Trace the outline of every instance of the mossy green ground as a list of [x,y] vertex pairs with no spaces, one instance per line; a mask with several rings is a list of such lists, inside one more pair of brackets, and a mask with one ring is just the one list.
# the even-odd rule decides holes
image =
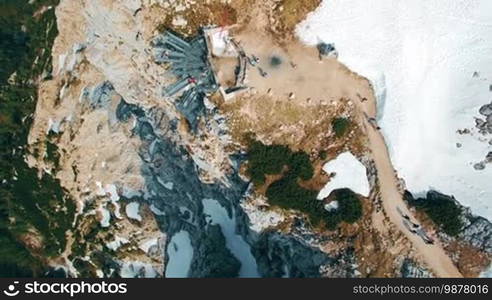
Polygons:
[[323,202],[316,199],[318,191],[307,189],[299,185],[299,180],[308,180],[312,178],[314,172],[308,154],[304,152],[292,152],[288,147],[281,145],[265,145],[258,141],[251,140],[249,143],[248,160],[248,173],[254,184],[258,186],[265,184],[266,175],[273,175],[283,173],[283,177],[269,185],[266,191],[266,195],[270,204],[286,209],[291,209],[299,211],[307,215],[312,225],[317,226],[323,223],[327,229],[335,229],[340,222],[355,223],[362,215],[362,206],[356,194],[348,189],[342,189],[335,191],[335,198],[339,203],[339,208],[335,211],[328,212],[324,208]]
[[[40,0],[36,1],[20,0],[0,0],[0,155],[0,276],[42,276],[44,268],[41,258],[59,255],[66,245],[65,231],[71,226],[75,210],[74,202],[66,196],[58,180],[47,174],[39,178],[37,170],[29,168],[25,161],[27,138],[32,122],[32,115],[36,106],[38,81],[49,79],[51,70],[51,50],[57,31],[54,7],[58,4],[58,0]],[[27,233],[34,234],[42,243],[40,249],[28,249],[22,239]],[[56,145],[51,142],[48,146],[48,159],[53,159],[55,164],[58,156]],[[35,17],[35,13],[45,7],[51,7]]]

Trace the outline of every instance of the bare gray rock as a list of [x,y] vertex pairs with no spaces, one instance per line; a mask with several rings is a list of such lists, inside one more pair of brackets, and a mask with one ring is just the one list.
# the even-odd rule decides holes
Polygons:
[[486,167],[484,162],[481,162],[474,164],[473,167],[475,170],[484,170],[485,168]]
[[487,116],[492,115],[492,103],[484,105],[481,107],[480,107],[479,111],[481,115]]
[[486,160],[489,164],[490,163],[492,162],[492,151],[490,151],[486,156]]
[[404,259],[402,265],[400,269],[400,273],[402,278],[428,278],[432,277],[432,275],[429,270],[425,269],[426,268],[421,267],[411,259]]
[[469,224],[465,227],[461,236],[473,246],[479,249],[488,253],[492,253],[492,224],[486,219],[482,217],[473,217],[469,216],[472,217],[468,219]]

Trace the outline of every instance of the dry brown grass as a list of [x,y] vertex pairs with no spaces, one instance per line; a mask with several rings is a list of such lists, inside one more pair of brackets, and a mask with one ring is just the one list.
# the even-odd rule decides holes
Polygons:
[[275,39],[281,43],[287,42],[294,37],[294,31],[296,26],[306,18],[308,14],[316,9],[321,4],[321,0],[283,0],[273,5],[272,9],[269,13],[270,19],[270,26],[269,30],[274,34]]
[[[279,2],[270,0],[234,0],[229,3],[225,3],[220,0],[200,1],[196,1],[191,4],[185,10],[176,12],[174,9],[178,6],[188,2],[187,0],[177,0],[173,6],[163,11],[162,18],[157,28],[160,32],[166,29],[171,29],[185,36],[191,36],[197,33],[200,27],[209,25],[226,26],[236,24],[240,27],[246,26],[250,23],[255,21],[259,14],[264,13],[270,17],[269,28],[264,29],[275,31],[275,36],[279,41],[293,37],[293,33],[296,25],[305,19],[309,13],[315,10],[321,2],[321,0],[283,0]],[[172,22],[177,15],[181,15],[187,22],[187,26],[174,26]]]
[[[185,36],[192,36],[196,34],[201,27],[210,25],[225,26],[233,25],[238,21],[237,12],[231,5],[218,0],[213,0],[208,3],[204,1],[197,1],[186,9],[180,12],[173,12],[173,7],[168,11],[173,13],[165,13],[163,20],[158,24],[157,30],[162,32],[167,29],[171,29]],[[186,26],[174,26],[172,20],[178,15],[182,16],[187,22]],[[180,4],[186,2],[182,0],[175,3]]]
[[317,161],[320,151],[326,150],[330,159],[345,148],[350,150],[355,154],[361,154],[366,150],[364,137],[359,127],[354,122],[348,134],[341,138],[335,138],[331,128],[331,121],[342,114],[346,114],[348,108],[344,105],[337,106],[323,105],[305,105],[299,104],[295,101],[277,100],[266,95],[256,96],[250,96],[246,96],[223,103],[219,106],[222,111],[229,119],[229,124],[233,138],[240,143],[244,143],[246,134],[253,132],[257,137],[265,142],[287,145],[295,151],[301,150],[311,155],[313,161]]
[[[459,269],[460,273],[465,277],[477,277],[480,272],[490,265],[492,257],[486,253],[460,240],[453,240],[451,241],[440,240],[444,245],[445,250]],[[435,224],[424,212],[416,210],[415,215],[417,219],[427,232],[437,232],[441,229],[437,228]]]
[[[277,8],[278,11],[280,11],[280,21],[285,29],[291,31],[295,28],[296,25],[305,19],[308,14],[316,9],[320,4],[322,0],[305,0],[301,1],[297,0],[283,0]],[[283,7],[283,9],[279,8]]]
[[464,277],[476,277],[485,269],[490,265],[491,261],[491,257],[485,253],[467,244],[461,243],[455,241],[450,244],[446,249],[448,253],[452,253],[457,254],[455,262],[459,270]]

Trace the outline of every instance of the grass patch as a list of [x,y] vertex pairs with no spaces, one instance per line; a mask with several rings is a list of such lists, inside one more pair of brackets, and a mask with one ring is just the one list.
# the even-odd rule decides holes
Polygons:
[[160,33],[170,29],[186,37],[188,37],[196,35],[202,26],[217,25],[222,27],[236,24],[238,17],[237,13],[232,6],[219,0],[212,0],[210,1],[198,1],[182,12],[180,13],[187,22],[186,26],[182,27],[173,25],[173,20],[176,15],[173,11],[173,8],[167,9],[167,13],[164,14],[161,22],[156,28]]
[[322,0],[305,0],[301,1],[297,0],[283,0],[280,5],[284,8],[283,9],[280,16],[282,24],[288,29],[291,30],[298,24],[306,18],[307,14],[313,11],[318,7]]

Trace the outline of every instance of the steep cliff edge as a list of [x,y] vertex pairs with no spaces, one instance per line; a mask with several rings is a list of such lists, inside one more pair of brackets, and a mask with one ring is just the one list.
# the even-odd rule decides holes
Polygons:
[[[300,236],[279,233],[259,235],[249,228],[256,226],[244,212],[240,204],[249,194],[248,183],[239,176],[239,166],[243,159],[233,140],[227,137],[226,120],[210,102],[197,134],[189,131],[179,111],[162,97],[161,90],[175,80],[164,65],[156,64],[151,42],[157,35],[165,3],[149,1],[62,1],[56,9],[59,34],[53,47],[53,78],[42,83],[33,124],[29,137],[31,148],[40,153],[51,153],[58,157],[57,164],[29,155],[28,164],[57,177],[77,205],[74,225],[66,231],[69,241],[64,253],[50,261],[50,266],[64,268],[69,276],[138,277],[173,276],[173,270],[165,268],[175,260],[190,266],[182,275],[195,277],[320,276],[324,273],[336,276],[352,276],[351,254],[347,252],[347,260],[338,262],[331,254],[321,251],[312,238],[308,243]],[[274,251],[264,249],[276,244],[285,245]],[[52,151],[44,146],[48,141],[58,147]],[[344,272],[338,272],[338,264],[343,265]],[[302,256],[303,266],[296,265]],[[298,253],[296,259],[287,253]],[[265,251],[270,252],[266,261]]]
[[[406,237],[397,231],[381,209],[378,178],[367,144],[367,139],[356,103],[374,99],[372,87],[367,80],[353,73],[333,57],[321,58],[315,48],[304,47],[292,34],[294,27],[320,1],[306,1],[296,8],[297,1],[251,0],[226,1],[106,0],[62,0],[55,10],[59,33],[52,48],[53,64],[52,75],[41,83],[33,125],[29,134],[30,153],[25,160],[41,174],[52,174],[75,205],[74,217],[66,227],[66,247],[47,261],[50,266],[64,269],[68,276],[113,277],[351,277],[432,276]],[[313,225],[304,213],[270,205],[265,195],[269,183],[278,178],[272,175],[263,186],[254,186],[245,172],[248,147],[246,140],[252,134],[264,144],[280,144],[294,151],[304,152],[313,166],[314,177],[299,183],[303,188],[318,191],[336,174],[326,174],[322,168],[327,161],[348,150],[366,167],[370,193],[357,196],[363,209],[360,218],[351,223],[342,223],[333,230]],[[227,99],[217,91],[192,89],[210,78],[176,77],[180,69],[166,61],[172,58],[164,44],[167,30],[187,41],[199,38],[203,27],[219,25],[219,33],[230,33],[245,53],[258,55],[257,67],[250,59],[251,71],[245,76],[250,86],[235,98]],[[212,64],[219,83],[227,81],[230,61],[224,58],[192,57],[191,61],[203,65]],[[347,122],[341,131],[333,126],[338,118]],[[199,99],[190,108],[185,99]],[[331,202],[331,197],[319,201]]]

